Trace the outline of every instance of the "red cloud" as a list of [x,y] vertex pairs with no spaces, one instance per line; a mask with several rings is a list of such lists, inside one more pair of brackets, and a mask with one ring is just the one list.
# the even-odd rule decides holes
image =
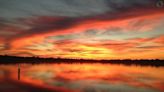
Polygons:
[[164,44],[164,35],[162,35],[158,37],[146,38],[141,38],[129,39],[129,42],[144,43],[147,42],[151,42]]
[[153,39],[152,41],[156,43],[160,43],[164,45],[164,35],[162,35],[158,37]]
[[[116,13],[110,14],[107,13],[103,15],[98,15],[91,17],[79,17],[75,18],[69,17],[41,17],[30,19],[26,19],[22,22],[27,25],[31,26],[31,30],[27,30],[9,38],[12,38],[6,41],[9,43],[9,47],[11,50],[20,49],[24,49],[24,48],[34,44],[38,44],[43,42],[46,38],[47,37],[51,36],[64,35],[75,33],[79,33],[85,31],[89,29],[103,29],[117,27],[122,29],[125,30],[133,31],[133,28],[134,27],[129,27],[130,25],[130,21],[135,21],[140,19],[142,20],[147,19],[153,20],[159,18],[161,18],[164,14],[163,9],[145,9],[141,10],[134,10],[127,12]],[[117,52],[124,51],[125,51],[130,48],[132,48],[136,46],[140,43],[148,41],[161,42],[163,42],[163,37],[159,38],[161,39],[156,39],[142,38],[130,40],[123,42],[114,41],[100,42],[91,44],[74,42],[69,41],[69,42],[64,41],[66,42],[60,43],[63,41],[59,41],[60,45],[56,48],[64,51],[60,53],[57,54],[61,54],[63,53],[67,50],[69,54],[69,52],[74,51],[85,52],[85,49],[89,53],[102,53],[98,51],[96,51],[96,48],[103,48],[104,51],[107,49],[109,50],[110,49]],[[148,27],[153,28],[154,25],[148,25],[148,26],[144,24],[140,25],[142,30],[147,30]],[[93,50],[94,51],[89,51],[89,49]],[[65,48],[67,46],[70,48]],[[82,51],[78,50],[81,49]],[[138,29],[136,28],[134,28],[134,29]],[[106,53],[105,52],[101,52],[104,53]],[[80,48],[82,47],[83,49]]]

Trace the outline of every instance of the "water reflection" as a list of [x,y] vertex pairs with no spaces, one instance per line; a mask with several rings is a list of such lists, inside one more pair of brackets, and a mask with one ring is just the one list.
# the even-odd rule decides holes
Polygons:
[[[0,82],[3,83],[8,83],[6,87],[10,86],[15,87],[16,85],[18,91],[23,92],[25,91],[19,91],[22,90],[29,90],[29,89],[23,89],[29,87],[31,87],[30,88],[30,92],[41,92],[41,91],[37,89],[43,88],[44,90],[43,92],[55,91],[59,91],[64,92],[62,91],[71,92],[121,92],[119,91],[128,92],[160,92],[164,91],[164,67],[153,67],[149,66],[145,67],[141,66],[127,66],[123,65],[101,64],[44,64],[34,65],[25,64],[21,65],[17,65],[19,66],[13,65],[0,65]],[[3,85],[3,89],[5,88],[3,84],[1,84],[0,85],[0,92],[4,92],[2,91],[1,90]],[[21,76],[21,81],[20,78],[20,74]]]

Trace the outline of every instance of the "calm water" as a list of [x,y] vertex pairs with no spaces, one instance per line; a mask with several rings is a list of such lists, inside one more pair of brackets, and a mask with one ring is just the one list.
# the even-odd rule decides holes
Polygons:
[[36,65],[26,64],[22,64],[20,67],[20,80],[18,80],[18,65],[0,65],[0,92],[54,92],[164,92],[164,67],[139,66],[127,66],[123,65],[101,64],[42,64]]

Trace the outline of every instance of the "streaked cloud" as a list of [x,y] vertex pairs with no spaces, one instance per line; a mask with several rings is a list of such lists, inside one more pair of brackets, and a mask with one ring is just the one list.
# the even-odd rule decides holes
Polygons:
[[[131,1],[125,0],[87,0],[83,1],[71,0],[29,0],[27,1],[23,0],[19,0],[11,1],[1,0],[0,3],[0,37],[1,50],[0,54],[19,55],[25,55],[29,56],[34,55],[43,56],[64,57],[93,58],[99,56],[98,58],[104,59],[111,58],[135,58],[135,56],[129,56],[131,52],[131,54],[140,54],[136,51],[141,51],[141,50],[145,53],[150,54],[151,59],[154,53],[159,53],[160,55],[164,47],[163,37],[164,33],[162,30],[164,30],[163,23],[164,17],[164,9],[155,6],[157,0],[135,0]],[[164,58],[159,56],[155,56],[153,58]],[[120,56],[123,52],[126,56]]]

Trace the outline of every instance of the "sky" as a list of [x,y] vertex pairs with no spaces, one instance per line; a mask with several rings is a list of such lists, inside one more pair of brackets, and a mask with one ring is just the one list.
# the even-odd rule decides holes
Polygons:
[[[154,0],[0,0],[0,55],[28,56],[51,57],[71,58],[94,59],[164,59],[164,5],[164,0]],[[160,1],[162,3],[157,3]]]

